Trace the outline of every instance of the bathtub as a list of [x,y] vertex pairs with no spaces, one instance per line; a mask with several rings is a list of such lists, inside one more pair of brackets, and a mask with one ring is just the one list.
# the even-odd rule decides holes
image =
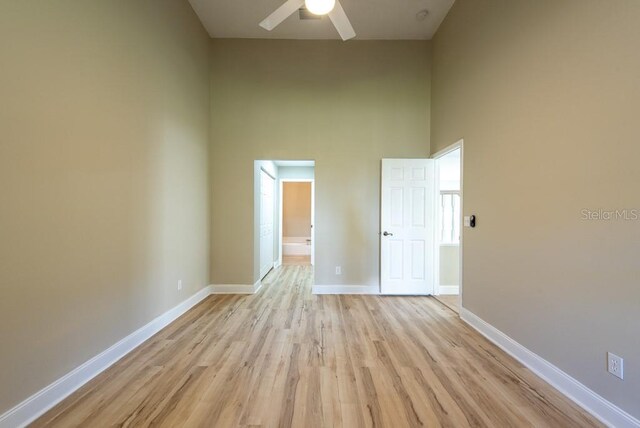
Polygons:
[[302,256],[311,255],[311,238],[307,237],[283,237],[283,256]]

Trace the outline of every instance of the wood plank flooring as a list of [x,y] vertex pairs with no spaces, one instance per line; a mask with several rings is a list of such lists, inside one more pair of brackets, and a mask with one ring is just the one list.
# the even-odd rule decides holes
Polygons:
[[435,297],[436,300],[448,307],[456,313],[459,313],[459,295],[440,295]]
[[251,296],[229,295],[211,296],[36,421],[33,426],[79,427],[126,426],[206,427],[521,427],[588,427],[600,424],[459,320],[453,312],[432,298],[416,297],[346,296],[315,296],[311,294],[312,266],[283,266],[268,275],[260,292]]
[[311,256],[283,256],[282,263],[282,265],[287,266],[291,265],[306,266],[310,266],[311,264]]

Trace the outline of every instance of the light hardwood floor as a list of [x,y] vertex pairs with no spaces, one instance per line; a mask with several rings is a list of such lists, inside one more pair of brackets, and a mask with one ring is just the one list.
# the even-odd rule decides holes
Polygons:
[[459,296],[457,295],[440,295],[436,297],[435,297],[438,301],[448,307],[456,313],[459,313]]
[[117,426],[218,427],[256,426],[275,427],[415,427],[528,427],[585,427],[601,425],[459,320],[453,312],[434,299],[422,297],[320,296],[311,295],[311,266],[286,266],[269,273],[260,292],[254,296],[226,295],[211,296],[39,419],[33,426],[86,427]]
[[306,266],[310,266],[311,264],[311,256],[283,256],[282,263],[282,265],[287,266],[293,265]]

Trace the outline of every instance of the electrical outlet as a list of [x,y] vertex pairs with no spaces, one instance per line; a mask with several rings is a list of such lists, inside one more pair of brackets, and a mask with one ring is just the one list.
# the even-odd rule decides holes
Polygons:
[[182,290],[182,280],[178,280],[178,284],[177,287],[178,291]]
[[335,269],[335,274],[337,275],[341,275],[341,266],[336,266]]
[[613,375],[623,380],[623,358],[609,352],[607,354],[607,364],[608,372]]

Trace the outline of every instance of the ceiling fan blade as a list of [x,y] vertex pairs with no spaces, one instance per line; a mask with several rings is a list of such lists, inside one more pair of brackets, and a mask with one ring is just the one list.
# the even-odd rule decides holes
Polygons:
[[277,9],[259,24],[263,28],[269,31],[273,30],[273,29],[287,18],[304,5],[304,0],[288,0]]
[[353,38],[356,34],[342,6],[338,0],[336,0],[335,7],[328,15],[335,27],[338,32],[343,40],[347,40]]

